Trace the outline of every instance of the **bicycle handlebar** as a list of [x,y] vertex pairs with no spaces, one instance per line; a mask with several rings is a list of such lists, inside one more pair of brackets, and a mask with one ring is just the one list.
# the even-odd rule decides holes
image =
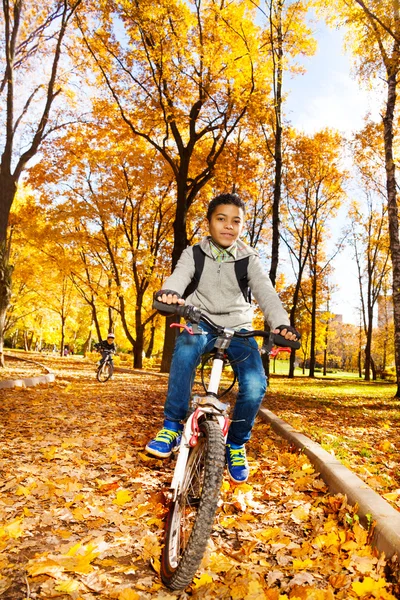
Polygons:
[[[168,304],[154,299],[153,304],[153,308],[163,313],[175,314],[184,318],[191,322],[198,323],[203,320],[219,333],[223,333],[224,327],[219,325],[218,325],[202,313],[200,309],[192,305]],[[243,332],[236,332],[233,334],[237,337],[246,338],[258,336],[266,338],[272,338],[273,344],[283,347],[289,347],[295,349],[299,349],[301,345],[298,340],[289,340],[278,334],[261,330],[251,330]]]

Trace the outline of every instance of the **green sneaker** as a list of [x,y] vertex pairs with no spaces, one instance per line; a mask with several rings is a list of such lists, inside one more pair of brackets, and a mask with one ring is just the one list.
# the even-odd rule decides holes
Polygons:
[[229,473],[231,480],[237,483],[244,483],[248,479],[249,473],[249,469],[246,454],[245,445],[239,446],[232,444],[226,443],[226,459]]
[[170,456],[172,452],[176,450],[180,443],[181,439],[182,429],[177,430],[171,429],[168,425],[174,427],[178,425],[178,423],[166,421],[163,428],[158,432],[154,439],[149,442],[146,446],[146,451],[151,455],[162,458],[166,458]]

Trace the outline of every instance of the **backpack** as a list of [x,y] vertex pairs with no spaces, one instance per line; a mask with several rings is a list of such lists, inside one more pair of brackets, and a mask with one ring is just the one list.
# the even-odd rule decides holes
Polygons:
[[[204,266],[205,258],[205,254],[198,243],[193,246],[193,256],[195,264],[195,272],[192,280],[187,287],[182,297],[185,299],[197,289]],[[248,256],[242,259],[235,261],[235,272],[238,284],[246,301],[251,303],[250,289],[248,283],[247,272],[249,260]]]

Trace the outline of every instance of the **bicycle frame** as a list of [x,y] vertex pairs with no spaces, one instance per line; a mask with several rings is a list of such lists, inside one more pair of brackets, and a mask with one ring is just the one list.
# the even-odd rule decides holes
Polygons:
[[229,345],[235,331],[226,328],[223,332],[217,339],[214,346],[218,350],[214,357],[206,396],[194,396],[192,400],[192,405],[193,411],[189,416],[185,423],[179,448],[177,460],[170,488],[172,499],[174,502],[179,495],[183,483],[186,465],[190,449],[196,445],[198,440],[199,432],[198,420],[202,417],[213,417],[220,425],[225,440],[227,436],[229,425],[228,413],[229,405],[222,402],[217,398],[219,386],[225,362],[223,356],[223,352]]

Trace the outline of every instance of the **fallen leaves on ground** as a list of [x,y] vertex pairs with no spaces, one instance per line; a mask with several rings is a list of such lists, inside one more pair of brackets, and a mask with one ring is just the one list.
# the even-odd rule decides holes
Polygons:
[[0,549],[0,597],[8,600],[37,599],[110,600],[171,600],[175,599],[268,600],[395,599],[396,588],[385,576],[386,557],[375,552],[369,544],[369,533],[359,523],[354,510],[342,495],[330,496],[323,482],[303,454],[295,452],[263,423],[257,422],[248,450],[251,472],[248,483],[238,486],[224,478],[214,529],[202,564],[191,586],[181,593],[172,593],[162,585],[158,574],[165,516],[167,511],[166,494],[174,463],[149,457],[143,450],[145,443],[160,425],[167,379],[151,375],[116,373],[113,380],[101,385],[96,381],[93,366],[79,358],[55,360],[56,383],[30,388],[2,390],[1,416]]
[[382,496],[396,509],[400,510],[400,399],[395,397],[397,385],[383,382],[366,382],[362,380],[314,379],[295,378],[291,380],[273,377],[265,403],[266,407],[295,428],[315,441],[353,471],[373,489]]

